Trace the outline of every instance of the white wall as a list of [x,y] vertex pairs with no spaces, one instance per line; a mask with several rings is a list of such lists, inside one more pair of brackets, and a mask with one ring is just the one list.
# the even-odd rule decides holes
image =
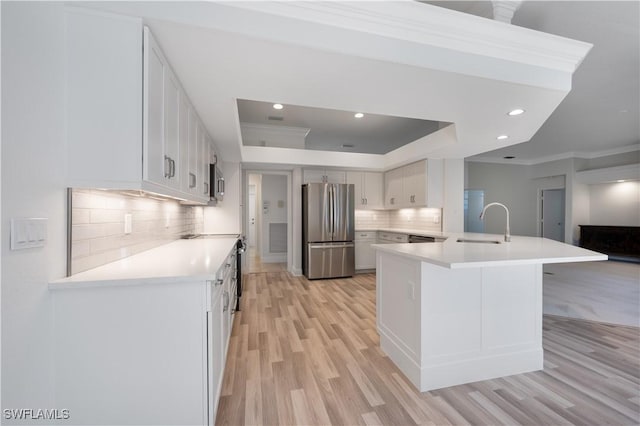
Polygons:
[[[52,383],[51,299],[48,290],[48,281],[65,276],[66,230],[66,204],[65,83],[65,52],[63,3],[34,3],[2,2],[2,180],[2,236],[1,240],[2,264],[2,408],[51,408],[55,406],[51,393]],[[10,219],[16,217],[48,217],[48,239],[45,247],[15,251],[9,249]]]
[[628,182],[599,184],[593,185],[589,185],[590,224],[595,225],[640,226],[640,182],[636,181],[630,181]]
[[204,207],[204,217],[203,232],[213,234],[241,234],[243,229],[242,222],[243,214],[241,210],[244,203],[241,196],[241,177],[240,164],[235,162],[223,162],[222,167],[225,183],[225,192],[223,200],[214,207]]
[[[465,164],[465,181],[467,189],[485,189],[485,203],[500,201],[506,204],[511,210],[511,230],[514,235],[538,236],[539,206],[537,201],[540,189],[562,188],[564,184],[566,198],[565,215],[565,243],[578,245],[579,240],[579,225],[592,224],[600,220],[600,212],[592,208],[593,204],[602,205],[608,203],[616,206],[617,210],[610,220],[618,222],[628,222],[638,210],[630,205],[627,195],[621,192],[592,190],[593,185],[582,184],[576,177],[577,171],[589,170],[602,165],[609,167],[629,163],[637,158],[637,153],[630,153],[626,156],[617,155],[588,160],[578,159],[567,159],[533,165],[510,165],[490,163],[481,163],[469,161]],[[488,216],[485,229],[487,233],[502,233],[503,218]],[[629,196],[633,199],[634,193],[630,191]],[[594,194],[597,201],[592,200]],[[607,201],[599,202],[600,198]]]
[[291,272],[296,275],[302,275],[302,205],[301,193],[302,179],[302,168],[294,168],[292,172],[291,205],[292,203],[292,222],[291,227],[292,231],[291,246],[289,251],[291,256]]
[[[287,175],[282,175],[262,174],[261,195],[262,205],[259,206],[259,213],[261,216],[262,227],[261,244],[261,257],[263,262],[282,262],[286,261],[286,253],[271,253],[269,249],[270,243],[269,229],[271,223],[287,223],[289,208],[287,198]],[[268,209],[263,208],[268,202]]]
[[446,232],[464,232],[464,195],[465,167],[463,159],[444,159],[444,196],[442,224],[442,230]]
[[[467,177],[468,185],[466,189],[476,189],[485,191],[484,205],[494,202],[500,202],[506,205],[510,211],[510,229],[512,235],[536,236],[537,226],[536,206],[537,202],[536,188],[531,182],[530,169],[526,166],[468,162],[467,167]],[[503,234],[505,230],[506,219],[504,210],[498,207],[492,207],[487,212],[485,218],[485,233]]]

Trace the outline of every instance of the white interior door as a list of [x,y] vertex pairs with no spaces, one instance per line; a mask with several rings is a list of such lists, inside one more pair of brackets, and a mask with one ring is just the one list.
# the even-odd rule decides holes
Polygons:
[[256,185],[251,184],[253,185],[249,185],[249,226],[248,241],[250,247],[256,247]]
[[565,189],[550,189],[548,190],[543,190],[541,202],[542,208],[541,221],[542,237],[564,242],[564,237],[565,229],[564,225],[565,215]]

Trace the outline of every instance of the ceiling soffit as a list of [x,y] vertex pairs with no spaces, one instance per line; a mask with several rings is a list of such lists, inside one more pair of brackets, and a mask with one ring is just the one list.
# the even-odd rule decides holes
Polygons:
[[[261,147],[242,147],[235,99],[273,100],[300,105],[431,120],[453,122],[456,139],[443,145],[421,146],[420,155],[441,158],[461,158],[529,140],[570,90],[572,74],[591,48],[589,44],[415,2],[397,2],[119,2],[85,3],[86,6],[142,17],[150,26],[224,158],[230,161],[248,161],[244,153]],[[516,103],[535,106],[515,125],[501,117]],[[297,90],[304,76],[326,79],[324,87]],[[504,126],[513,128],[513,137],[506,142],[496,141],[495,136]],[[245,69],[253,56],[265,63],[251,69]],[[277,73],[268,66],[280,67],[289,73]],[[308,156],[318,156],[318,150]]]

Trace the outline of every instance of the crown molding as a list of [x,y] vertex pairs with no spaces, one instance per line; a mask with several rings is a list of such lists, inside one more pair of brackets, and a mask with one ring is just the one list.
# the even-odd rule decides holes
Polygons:
[[619,180],[625,180],[623,181],[631,180],[635,181],[640,180],[640,164],[632,164],[628,165],[605,168],[588,170],[576,172],[576,181],[585,184],[595,184],[615,182]]
[[589,152],[580,152],[573,151],[549,156],[539,157],[531,159],[509,159],[490,157],[473,157],[465,159],[465,161],[472,162],[520,165],[533,165],[574,158],[583,159],[591,159],[598,158],[625,153],[629,152],[640,151],[640,144],[636,144],[628,146],[599,151]]
[[311,129],[308,128],[274,125],[242,122],[240,124],[243,144],[250,146],[292,148],[305,149],[305,139]]
[[380,2],[326,1],[321,2],[303,1],[222,2],[224,5],[246,10],[376,35],[479,56],[484,56],[573,74],[593,45],[592,44],[545,33],[419,2],[404,0],[405,1]]
[[304,138],[307,136],[310,131],[310,128],[306,128],[289,126],[285,126],[264,124],[254,123],[240,122],[240,126],[242,130],[246,130],[263,132],[272,135],[282,135],[299,137]]

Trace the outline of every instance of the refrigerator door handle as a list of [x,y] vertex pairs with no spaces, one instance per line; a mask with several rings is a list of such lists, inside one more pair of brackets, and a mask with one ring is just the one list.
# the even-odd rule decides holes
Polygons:
[[330,206],[331,218],[331,229],[330,233],[331,235],[331,239],[333,239],[335,235],[335,195],[334,186],[330,184],[329,187]]
[[324,249],[345,248],[350,248],[355,247],[355,244],[346,242],[347,243],[327,243],[313,244],[309,244],[309,248],[312,249]]

